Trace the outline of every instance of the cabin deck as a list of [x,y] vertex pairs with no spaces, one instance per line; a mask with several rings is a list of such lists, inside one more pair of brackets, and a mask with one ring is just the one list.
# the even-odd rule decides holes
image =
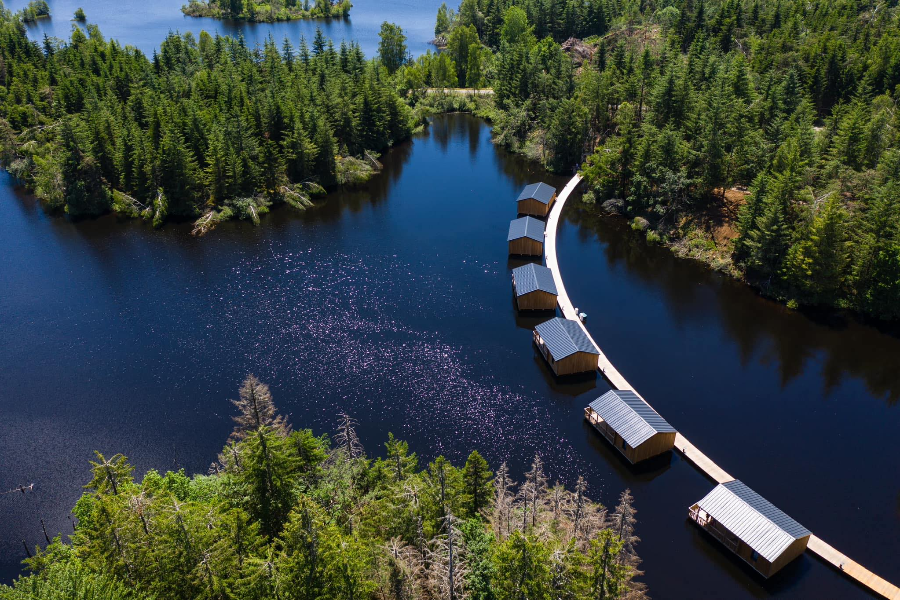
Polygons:
[[[565,289],[560,273],[556,251],[556,236],[561,214],[566,202],[576,187],[580,184],[582,177],[576,174],[559,194],[548,217],[545,232],[544,252],[546,257],[546,266],[551,269],[558,293],[557,302],[565,318],[578,322],[587,337],[599,349],[601,348],[592,337],[578,317],[577,312]],[[874,593],[892,600],[900,600],[900,588],[881,578],[811,534],[807,549]],[[735,479],[688,441],[682,434],[677,433],[674,448],[679,452],[708,477],[718,483],[724,483]],[[598,361],[598,369],[604,377],[615,389],[636,391],[618,371],[601,349]]]

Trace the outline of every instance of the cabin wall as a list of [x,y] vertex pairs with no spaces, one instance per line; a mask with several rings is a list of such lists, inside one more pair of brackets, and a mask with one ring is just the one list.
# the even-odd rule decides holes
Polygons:
[[674,433],[657,433],[647,440],[636,449],[635,457],[637,462],[648,459],[671,450],[673,448],[676,434]]
[[521,296],[516,297],[517,307],[520,310],[555,310],[557,303],[557,296],[548,292],[537,290]]
[[637,463],[672,449],[675,437],[675,433],[661,433],[657,434],[636,448],[627,445],[623,446],[623,438],[604,420],[588,406],[585,410],[585,417],[594,427],[613,446],[633,464]]
[[[554,358],[544,343],[536,329],[533,333],[534,342],[555,374],[560,376],[591,371],[597,369],[597,356],[579,352],[569,356],[559,361]],[[592,362],[589,357],[586,361],[585,356],[594,358]]]
[[514,255],[537,256],[542,256],[543,252],[543,243],[529,238],[521,238],[515,240],[509,241],[509,254]]
[[554,371],[559,375],[564,375],[594,371],[598,368],[598,356],[583,352],[577,352],[557,362],[557,367]]
[[545,344],[536,329],[533,333],[533,339],[535,344],[553,371],[557,374],[557,365]]
[[[753,557],[754,550],[734,534],[713,518],[709,517],[709,521],[705,525],[698,522],[698,525],[712,535],[717,541],[737,555],[764,577],[768,578],[775,574],[785,566],[804,552],[808,544],[809,536],[795,540],[773,563],[758,555],[755,561]],[[695,513],[700,508],[695,504],[689,510],[691,519],[697,522],[697,517]]]
[[772,563],[767,576],[772,576],[793,560],[802,554],[806,550],[810,536],[806,536],[796,540]]
[[595,429],[605,437],[612,445],[616,446],[621,443],[621,440],[613,428],[589,406],[585,410],[585,418],[593,425]]
[[760,556],[754,561],[752,557],[753,549],[741,540],[739,539],[735,553],[761,574],[767,578],[769,575],[771,565],[768,560]]
[[555,199],[555,195],[549,204],[544,204],[534,199],[527,199],[519,201],[517,209],[518,214],[540,217],[546,217],[549,213]]

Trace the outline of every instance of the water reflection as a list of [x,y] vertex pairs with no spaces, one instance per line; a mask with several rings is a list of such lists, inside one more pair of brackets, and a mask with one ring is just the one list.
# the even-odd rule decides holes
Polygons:
[[614,446],[587,421],[582,420],[582,429],[590,447],[599,455],[604,457],[607,463],[621,478],[634,480],[646,483],[652,481],[668,471],[673,463],[674,453],[670,451],[653,457],[635,465],[630,463]]
[[[28,31],[31,39],[41,41],[44,35],[66,39],[70,37],[72,27],[82,26],[71,21],[75,10],[83,4],[89,24],[97,24],[105,37],[116,39],[124,45],[132,45],[150,56],[170,32],[192,33],[196,39],[201,31],[243,38],[248,46],[262,45],[270,35],[279,47],[286,37],[297,47],[302,36],[311,44],[318,27],[337,49],[343,41],[355,41],[369,59],[374,57],[378,49],[380,25],[385,21],[399,24],[406,34],[409,52],[415,57],[435,48],[429,43],[434,35],[433,29],[436,14],[442,0],[356,0],[349,18],[287,21],[272,23],[251,23],[184,16],[180,9],[186,0],[156,0],[149,2],[134,0],[92,0],[88,4],[81,0],[52,0],[51,5],[52,17],[29,24]],[[4,5],[15,12],[27,5],[28,0],[7,0]]]
[[[71,530],[65,515],[80,495],[92,450],[126,453],[140,472],[177,463],[191,472],[203,472],[231,429],[228,401],[249,369],[270,383],[279,406],[297,426],[333,432],[335,412],[350,411],[361,423],[360,435],[372,455],[381,453],[388,430],[409,441],[423,461],[439,453],[461,463],[474,447],[493,465],[506,461],[519,480],[536,452],[544,458],[550,477],[571,484],[580,473],[588,479],[591,496],[611,506],[625,486],[633,488],[637,504],[645,578],[655,597],[857,597],[838,574],[812,561],[780,580],[774,592],[730,560],[728,553],[686,529],[686,508],[712,485],[675,454],[645,471],[629,467],[583,422],[583,406],[609,389],[604,379],[557,380],[533,345],[529,325],[514,312],[505,236],[516,198],[525,182],[548,179],[535,166],[491,147],[486,125],[463,114],[436,118],[435,127],[384,158],[385,173],[362,188],[341,190],[305,214],[281,208],[264,217],[261,227],[246,222],[225,223],[200,241],[190,236],[190,223],[168,224],[158,231],[138,221],[116,223],[114,216],[75,223],[45,215],[32,200],[0,192],[0,238],[7,242],[0,278],[11,293],[0,294],[0,490],[26,481],[40,482],[38,494],[0,500],[0,578],[10,578],[22,556],[21,539],[41,542],[39,519],[45,519],[51,532]],[[803,523],[855,557],[858,547],[875,547],[881,556],[895,556],[897,490],[882,483],[893,464],[853,464],[853,512],[863,516],[833,538],[835,473],[845,474],[853,461],[826,460],[806,447],[785,453],[790,473],[779,480],[767,472],[753,478],[754,465],[771,472],[778,457],[756,456],[779,441],[773,435],[758,449],[746,443],[728,466],[748,474],[747,482],[774,484],[779,492],[802,486]],[[671,384],[671,421],[714,435],[724,419],[743,408],[715,397],[711,409],[680,418],[674,409],[695,402],[696,390]],[[614,299],[613,310],[643,316],[642,307],[667,301],[651,274],[641,274],[642,286],[616,290],[601,280],[592,293],[572,296]],[[628,333],[638,348],[641,373],[652,378],[666,364],[669,345],[645,345],[665,326],[653,320]],[[691,291],[704,302],[713,354],[729,345],[732,334],[717,326],[718,300],[711,291]],[[584,275],[568,284],[627,268],[624,259],[597,268],[594,251],[587,254]],[[678,285],[664,252],[653,259],[664,287]],[[858,457],[891,434],[853,435]],[[592,334],[614,320],[591,308]],[[892,566],[858,557],[890,578]],[[600,232],[613,245],[630,230]],[[890,420],[854,422],[867,432]],[[472,123],[482,127],[473,161]],[[807,505],[808,489],[822,490],[819,502]],[[799,446],[815,438],[808,434],[787,439]],[[826,426],[841,427],[832,414],[820,416]],[[476,200],[454,213],[461,197]],[[729,442],[746,424],[725,431]],[[675,318],[668,306],[653,316]],[[441,145],[433,132],[451,132]]]
[[701,264],[675,258],[666,249],[649,246],[640,235],[632,233],[625,219],[598,216],[595,211],[586,209],[573,198],[572,208],[567,210],[565,217],[569,222],[578,225],[579,238],[602,240],[604,257],[611,269],[624,268],[631,275],[664,294],[664,304],[671,319],[680,325],[704,325],[713,309],[729,338],[740,350],[740,357],[745,366],[754,361],[778,366],[782,388],[809,371],[814,361],[820,364],[823,395],[828,398],[846,377],[863,379],[870,393],[893,406],[900,398],[900,370],[896,359],[900,354],[900,341],[892,332],[861,323],[851,316],[831,313],[799,313],[760,297],[748,287],[725,276],[711,271]]

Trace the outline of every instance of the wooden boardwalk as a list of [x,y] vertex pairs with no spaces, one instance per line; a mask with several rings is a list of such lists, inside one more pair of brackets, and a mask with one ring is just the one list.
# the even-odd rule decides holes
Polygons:
[[[558,304],[564,317],[577,322],[585,334],[600,351],[598,362],[598,369],[604,377],[616,390],[630,390],[639,395],[603,352],[579,318],[576,310],[566,291],[560,273],[556,251],[556,239],[560,217],[565,204],[571,194],[580,183],[582,178],[576,174],[559,194],[547,220],[544,247],[547,267],[551,270],[558,294]],[[838,569],[844,574],[869,590],[885,598],[892,600],[900,600],[900,588],[876,575],[826,543],[813,534],[810,538],[807,550]],[[713,482],[722,483],[734,480],[732,476],[688,441],[682,434],[676,434],[675,449]]]

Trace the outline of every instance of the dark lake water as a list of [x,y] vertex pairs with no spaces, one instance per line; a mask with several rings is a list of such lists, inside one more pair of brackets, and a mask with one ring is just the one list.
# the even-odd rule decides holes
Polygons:
[[[332,432],[338,410],[358,418],[367,450],[381,454],[388,431],[408,440],[424,461],[442,453],[459,463],[475,447],[494,465],[506,459],[518,474],[536,451],[542,454],[554,478],[570,484],[580,472],[588,478],[594,498],[611,505],[626,486],[635,492],[645,580],[655,598],[852,598],[866,595],[808,554],[765,583],[686,521],[687,508],[714,486],[677,455],[636,472],[583,423],[583,406],[609,388],[601,379],[559,384],[533,349],[530,329],[542,319],[516,317],[511,292],[505,235],[521,185],[539,179],[563,183],[491,146],[489,127],[469,115],[438,116],[428,131],[384,156],[385,172],[362,190],[338,193],[305,214],[278,209],[258,226],[229,222],[200,240],[189,235],[190,225],[168,225],[160,230],[110,216],[76,223],[46,214],[37,201],[0,180],[0,489],[35,482],[35,493],[0,496],[0,575],[9,580],[23,554],[21,541],[41,543],[40,518],[52,533],[72,530],[67,515],[86,481],[92,450],[125,453],[141,473],[149,468],[205,471],[231,430],[229,400],[248,371],[270,383],[277,403],[296,426]],[[711,457],[836,547],[888,579],[900,580],[899,454],[897,449],[900,341],[851,321],[820,322],[761,299],[752,290],[647,244],[620,220],[591,217],[574,198],[561,225],[558,257],[571,298],[589,315],[588,327],[618,368],[665,417]]]
[[[297,46],[302,35],[311,43],[317,27],[338,46],[342,40],[358,42],[368,58],[376,54],[379,40],[378,35],[382,22],[387,21],[400,25],[406,34],[409,52],[415,57],[435,47],[428,44],[434,36],[434,24],[437,11],[443,0],[354,0],[349,19],[300,20],[287,22],[254,24],[184,16],[180,9],[188,0],[152,0],[141,2],[124,0],[48,0],[51,10],[51,18],[40,20],[28,28],[32,39],[41,40],[45,34],[68,40],[75,22],[71,20],[77,7],[84,7],[88,23],[97,24],[105,37],[114,38],[125,44],[134,46],[150,56],[169,32],[192,32],[196,37],[203,30],[224,35],[243,35],[248,45],[261,44],[271,34],[279,45],[286,36]],[[19,10],[28,4],[28,0],[9,0],[3,3],[11,10]]]

